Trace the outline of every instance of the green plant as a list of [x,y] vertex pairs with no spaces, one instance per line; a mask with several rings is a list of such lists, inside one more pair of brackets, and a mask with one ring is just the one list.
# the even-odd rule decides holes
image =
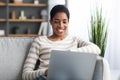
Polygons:
[[101,52],[100,56],[104,57],[105,49],[106,49],[107,37],[107,28],[106,19],[103,17],[102,12],[102,8],[100,9],[96,8],[95,13],[91,15],[91,21],[90,22],[91,26],[89,32],[89,37],[90,41],[94,43],[99,46],[100,50],[101,48]]
[[14,26],[13,29],[13,33],[15,34],[19,33],[19,26]]

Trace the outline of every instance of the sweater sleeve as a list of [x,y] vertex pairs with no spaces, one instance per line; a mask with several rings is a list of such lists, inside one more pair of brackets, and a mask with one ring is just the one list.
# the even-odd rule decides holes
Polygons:
[[77,39],[77,44],[78,44],[77,48],[71,49],[71,51],[76,51],[83,52],[87,52],[91,53],[100,54],[101,51],[99,47],[96,45],[90,42],[82,41],[84,40]]
[[40,48],[39,43],[37,37],[32,44],[27,57],[23,67],[22,79],[25,80],[32,80],[40,76],[40,75],[44,75],[44,73],[46,69],[44,68],[38,70],[34,70],[36,63],[39,57],[39,50]]

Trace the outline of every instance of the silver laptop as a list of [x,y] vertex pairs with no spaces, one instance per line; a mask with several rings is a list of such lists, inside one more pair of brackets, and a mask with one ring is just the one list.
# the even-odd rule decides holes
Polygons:
[[61,51],[53,50],[51,53],[50,64],[49,62],[48,71],[48,75],[47,80],[92,80],[93,75],[96,61],[97,56],[98,55],[89,53],[77,52],[65,51]]

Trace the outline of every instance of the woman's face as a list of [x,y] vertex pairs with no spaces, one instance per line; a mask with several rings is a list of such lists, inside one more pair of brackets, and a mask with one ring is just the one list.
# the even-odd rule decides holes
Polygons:
[[62,12],[59,12],[55,14],[55,15],[50,21],[51,24],[53,29],[53,35],[60,36],[65,36],[66,34],[67,29],[69,21],[67,16],[66,13]]

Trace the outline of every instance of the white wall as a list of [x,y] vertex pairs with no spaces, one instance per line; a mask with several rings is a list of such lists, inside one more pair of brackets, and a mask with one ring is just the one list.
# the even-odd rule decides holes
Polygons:
[[119,36],[120,32],[120,0],[109,0],[109,4],[111,4],[110,7],[110,18],[109,29],[108,44],[106,53],[105,57],[108,61],[110,65],[111,69],[119,69],[120,71],[120,34]]
[[89,0],[68,0],[68,7],[70,11],[70,22],[68,32],[71,36],[72,35],[77,36],[85,40],[88,40],[88,29],[87,28],[89,24],[88,21],[89,23],[90,10],[90,6],[89,8],[90,4],[88,1]]
[[108,61],[110,65],[110,68],[113,69],[120,69],[120,61],[119,63],[120,59],[120,0],[68,0],[68,7],[70,11],[70,20],[69,29],[68,31],[70,35],[72,35],[80,37],[85,40],[88,40],[88,32],[87,32],[89,24],[90,19],[90,15],[95,8],[95,5],[98,5],[98,7],[102,6],[103,10],[103,16],[106,17],[106,21],[109,25],[108,26],[108,38],[107,49],[105,55],[105,57]]

